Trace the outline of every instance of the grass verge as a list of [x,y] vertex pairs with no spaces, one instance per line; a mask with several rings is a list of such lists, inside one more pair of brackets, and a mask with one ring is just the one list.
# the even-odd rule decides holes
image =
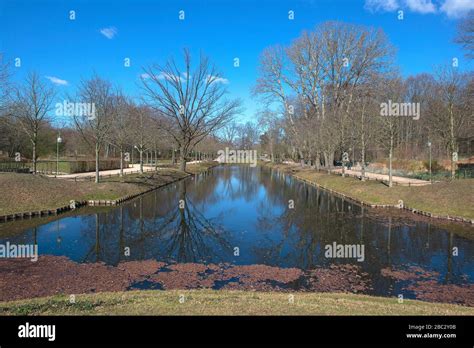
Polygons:
[[[151,290],[77,295],[74,303],[70,303],[68,296],[58,296],[0,303],[0,315],[474,315],[474,308],[450,304],[433,303],[411,300],[406,300],[400,304],[397,298],[387,298],[362,295],[337,293],[293,293],[294,299],[292,304],[289,300],[290,294],[278,292],[256,292],[213,290],[171,290],[165,291]],[[180,303],[180,296],[184,296],[184,302]]]
[[174,181],[179,180],[191,174],[196,174],[217,165],[213,162],[206,163],[192,164],[188,166],[186,174],[174,168],[160,169],[156,172],[147,172],[143,174],[133,174],[122,177],[116,176],[109,178],[103,178],[99,184],[87,181],[80,181],[76,182],[68,180],[51,178],[46,176],[38,175],[10,173],[0,173],[0,216],[29,211],[52,210],[69,204],[70,200],[82,201],[87,200],[115,200],[125,196],[138,194],[154,187],[159,187]]
[[328,188],[340,193],[371,204],[388,204],[393,205],[398,203],[398,200],[402,200],[406,206],[438,215],[444,216],[448,215],[474,220],[474,179],[463,179],[446,182],[436,183],[432,185],[422,186],[395,186],[390,188],[380,182],[374,181],[361,181],[355,178],[329,174],[319,172],[306,168],[281,164],[264,164],[266,166],[280,170],[290,174],[296,174],[300,177]]

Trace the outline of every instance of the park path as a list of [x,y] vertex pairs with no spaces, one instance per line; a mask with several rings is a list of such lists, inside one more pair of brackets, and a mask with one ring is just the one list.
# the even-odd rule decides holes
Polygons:
[[[95,171],[91,172],[77,173],[71,174],[67,174],[56,176],[60,179],[86,179],[95,178]],[[108,170],[100,171],[99,174],[100,177],[105,177],[119,175],[120,173],[120,169],[115,169],[113,170]],[[138,173],[140,170],[140,164],[132,164],[131,167],[123,169],[124,175],[135,173]],[[155,166],[148,166],[144,165],[143,170],[145,172],[150,172],[155,171]],[[205,161],[190,161],[186,164],[194,164],[203,162]],[[47,175],[50,177],[56,177],[55,175]],[[160,167],[157,168],[159,171]]]
[[[430,181],[411,178],[396,176],[392,176],[392,181],[396,184],[407,186],[420,186],[429,185]],[[389,181],[389,175],[385,174],[370,173],[366,171],[364,176],[370,180]],[[346,169],[345,172],[346,175],[359,178],[361,175],[361,171],[354,170],[350,170]],[[342,175],[342,169],[336,169],[331,171]]]
[[[85,179],[94,178],[96,174],[94,170],[93,172],[78,173],[70,174],[58,175],[57,178],[62,179]],[[108,170],[100,171],[99,174],[101,177],[119,175],[120,173],[120,169],[116,169],[112,170]],[[124,175],[128,174],[135,173],[139,172],[140,168],[140,164],[133,164],[131,167],[123,169]],[[142,171],[146,172],[155,171],[155,167],[144,166]],[[53,175],[47,175],[50,177],[56,177]]]

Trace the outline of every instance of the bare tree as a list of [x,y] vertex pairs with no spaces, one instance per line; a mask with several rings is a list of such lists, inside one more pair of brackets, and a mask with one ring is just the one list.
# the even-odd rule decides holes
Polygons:
[[0,117],[6,114],[7,99],[9,90],[9,80],[10,74],[9,67],[4,61],[3,55],[4,54],[0,53]]
[[[382,116],[381,111],[381,104],[380,106],[378,118],[381,122],[380,135],[378,139],[381,145],[388,150],[389,160],[389,179],[388,186],[393,187],[393,168],[392,168],[396,138],[399,133],[400,128],[401,118],[397,115],[390,115]],[[379,87],[380,92],[379,97],[381,102],[386,103],[390,101],[395,101],[398,103],[402,102],[402,99],[405,93],[403,81],[398,76],[393,78],[386,78]]]
[[53,89],[41,81],[37,73],[32,72],[28,74],[23,84],[14,89],[12,106],[12,114],[21,128],[27,136],[32,146],[33,173],[37,173],[37,149],[40,131],[43,125],[47,122],[48,114],[52,107],[52,104],[55,93]]
[[172,123],[162,123],[161,127],[172,136],[180,150],[180,170],[185,171],[186,167],[187,156],[193,148],[209,134],[223,127],[239,111],[240,101],[225,99],[226,90],[223,78],[214,65],[205,57],[201,56],[198,66],[192,71],[191,64],[191,56],[188,50],[184,50],[184,68],[180,69],[174,59],[170,59],[165,65],[153,65],[144,69],[145,73],[142,77],[142,81],[148,104],[166,118]]
[[237,135],[238,129],[238,124],[234,121],[228,123],[223,127],[222,132],[222,139],[226,145],[231,146],[234,144]]
[[465,50],[467,58],[474,58],[474,11],[470,11],[467,15],[467,17],[461,20],[458,25],[458,31],[456,39],[455,37],[455,42],[461,44]]
[[260,135],[257,128],[257,125],[249,121],[244,124],[239,124],[237,127],[237,139],[236,141],[240,149],[251,149],[257,144]]
[[[4,149],[9,147],[10,143],[9,139],[15,129],[12,125],[12,121],[11,112],[8,112],[9,100],[8,102],[9,82],[9,72],[8,65],[4,61],[3,55],[4,54],[0,53],[0,149]],[[8,153],[12,153],[9,150]]]
[[455,178],[455,163],[453,153],[456,152],[458,147],[457,140],[464,128],[470,128],[468,125],[472,118],[472,104],[470,108],[469,105],[473,102],[465,99],[465,94],[470,95],[468,82],[470,80],[467,74],[462,74],[458,72],[456,68],[450,67],[439,68],[436,74],[436,89],[434,97],[431,103],[430,111],[432,115],[433,123],[433,127],[444,143],[451,161],[451,177]]
[[297,149],[300,158],[312,162],[313,158],[318,166],[322,155],[325,166],[332,166],[336,150],[344,153],[353,137],[354,95],[359,85],[367,84],[372,75],[390,70],[393,49],[382,31],[340,22],[327,22],[320,25],[313,31],[304,33],[287,48],[276,46],[265,50],[261,58],[255,93],[262,96],[265,103],[280,102],[287,127],[287,136]]
[[131,104],[130,107],[130,115],[132,124],[131,131],[131,140],[134,147],[139,153],[140,172],[143,173],[143,156],[144,152],[150,150],[154,142],[155,137],[153,136],[156,131],[154,128],[157,126],[156,123],[152,122],[152,110],[146,106],[141,105],[139,106]]
[[130,101],[125,97],[121,91],[118,91],[112,100],[113,106],[112,125],[109,137],[110,142],[119,150],[120,158],[120,176],[123,176],[124,160],[125,150],[130,143],[131,139],[133,125],[131,115],[130,116],[131,108]]
[[275,157],[276,147],[279,140],[281,136],[281,125],[276,113],[269,110],[267,110],[260,113],[258,119],[258,123],[261,129],[265,132],[263,136],[267,143],[267,149],[270,153],[270,158],[272,163],[276,162],[275,161]]
[[98,183],[100,179],[99,170],[100,172],[100,154],[101,148],[105,143],[112,127],[113,111],[113,94],[111,85],[108,81],[104,80],[97,76],[93,76],[90,80],[82,80],[78,90],[77,101],[83,103],[90,103],[95,111],[94,115],[87,116],[75,114],[74,119],[76,127],[87,144],[94,149],[96,166],[96,171],[95,182]]

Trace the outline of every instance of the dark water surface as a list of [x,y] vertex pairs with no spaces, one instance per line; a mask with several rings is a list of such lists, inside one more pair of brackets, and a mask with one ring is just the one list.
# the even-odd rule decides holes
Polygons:
[[[6,226],[0,225],[0,243],[24,244],[37,242],[40,254],[63,255],[77,262],[104,262],[113,266],[122,261],[154,259],[167,262],[230,263],[243,265],[260,264],[282,267],[297,267],[305,270],[317,267],[328,267],[334,264],[356,264],[370,276],[375,294],[388,295],[396,291],[388,278],[381,276],[381,270],[388,267],[403,268],[415,266],[437,274],[436,279],[441,284],[472,284],[474,275],[474,243],[472,227],[417,219],[413,219],[413,215],[395,210],[376,210],[363,207],[266,168],[241,166],[220,166],[208,172],[165,187],[116,207],[98,210],[80,209],[74,215],[62,217],[46,224],[43,219],[31,220],[34,226],[5,235]],[[365,258],[363,263],[351,258],[325,258],[325,244],[364,244]],[[130,248],[130,257],[123,256],[125,247]],[[457,247],[458,255],[453,257],[452,249]],[[294,209],[289,209],[290,200],[294,201]]]

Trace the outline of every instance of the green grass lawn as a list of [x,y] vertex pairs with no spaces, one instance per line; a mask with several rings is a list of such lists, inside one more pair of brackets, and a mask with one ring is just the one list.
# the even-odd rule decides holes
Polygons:
[[402,200],[406,206],[438,215],[447,215],[461,217],[470,219],[474,219],[474,179],[461,179],[448,182],[442,182],[424,186],[394,186],[390,188],[380,182],[374,181],[361,181],[355,178],[322,173],[309,169],[284,165],[277,165],[265,164],[268,166],[291,173],[291,168],[300,177],[356,199],[372,204],[388,204],[393,205],[398,203],[398,200]]
[[108,178],[102,178],[99,184],[89,181],[74,181],[52,178],[40,175],[9,173],[0,173],[0,215],[4,215],[31,211],[52,210],[69,204],[70,200],[82,201],[87,200],[114,200],[129,195],[134,195],[154,187],[159,187],[171,182],[184,178],[191,173],[195,174],[206,170],[215,165],[215,163],[203,163],[194,165],[189,165],[187,169],[188,173],[181,172],[175,168],[169,168],[161,169],[157,172],[147,172],[143,174],[132,174],[122,177],[116,176]]
[[[217,290],[173,290],[167,291],[152,290],[148,291],[138,291],[77,295],[74,303],[70,303],[68,296],[59,296],[0,303],[0,315],[474,315],[474,308],[448,304],[432,303],[410,300],[399,303],[397,298],[385,298],[362,295],[335,293],[296,293],[266,292],[229,291]],[[294,296],[292,302],[289,296]]]

